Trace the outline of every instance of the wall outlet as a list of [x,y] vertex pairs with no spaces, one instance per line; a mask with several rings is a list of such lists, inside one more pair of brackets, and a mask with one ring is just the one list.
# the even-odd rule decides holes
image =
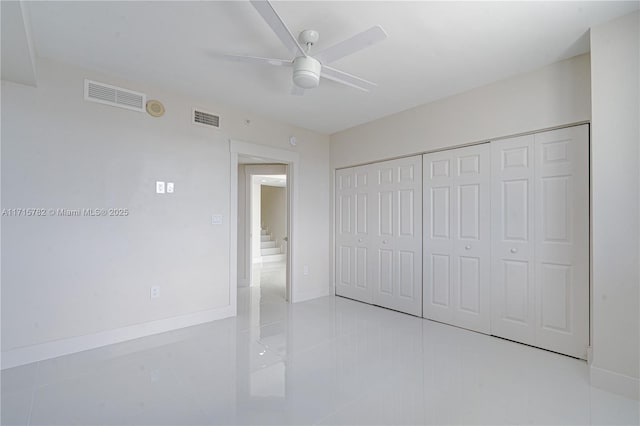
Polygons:
[[158,286],[152,286],[150,289],[150,298],[152,299],[159,298],[160,296],[160,287]]
[[164,194],[165,192],[165,182],[163,181],[156,181],[156,193],[159,194]]
[[303,275],[307,276],[308,274],[309,276],[309,267],[308,265],[304,265],[303,268]]
[[174,191],[174,183],[172,182],[167,182],[166,185],[166,192],[169,193],[173,193]]
[[212,224],[215,225],[222,225],[223,223],[223,216],[219,214],[214,214],[216,215],[212,215]]

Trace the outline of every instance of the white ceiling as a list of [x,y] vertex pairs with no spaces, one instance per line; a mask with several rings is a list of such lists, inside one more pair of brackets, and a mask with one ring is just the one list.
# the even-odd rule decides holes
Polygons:
[[431,101],[458,93],[589,51],[588,28],[638,9],[639,2],[403,2],[397,1],[375,2],[274,2],[274,7],[296,36],[302,29],[315,29],[321,33],[316,49],[328,47],[376,24],[381,24],[389,36],[388,40],[331,64],[337,68],[378,83],[379,87],[367,94],[323,79],[319,88],[309,91],[302,98],[290,95],[291,69],[225,61],[209,56],[208,52],[216,51],[288,59],[287,51],[249,2],[83,2],[28,2],[35,48],[38,55],[110,73],[130,79],[147,81],[169,89],[224,104],[302,127],[329,134]]

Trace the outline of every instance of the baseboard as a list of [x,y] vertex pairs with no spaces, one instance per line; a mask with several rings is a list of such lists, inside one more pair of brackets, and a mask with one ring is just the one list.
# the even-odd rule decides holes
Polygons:
[[293,303],[303,302],[305,301],[314,299],[322,297],[329,296],[330,294],[328,288],[326,291],[316,292],[297,292],[295,293]]
[[236,316],[236,306],[226,306],[225,307],[208,310],[185,315],[138,324],[92,334],[64,339],[13,349],[2,353],[1,369],[5,369],[83,351],[174,330],[229,317]]
[[591,366],[590,371],[590,382],[592,386],[633,399],[640,400],[640,379],[597,367]]

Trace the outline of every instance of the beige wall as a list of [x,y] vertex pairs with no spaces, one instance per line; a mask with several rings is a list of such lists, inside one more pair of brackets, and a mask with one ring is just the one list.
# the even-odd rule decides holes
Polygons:
[[[273,186],[261,185],[261,221],[263,225],[267,227],[272,236],[272,239],[276,242],[276,246],[282,249],[287,249],[283,244],[283,238],[287,235],[286,226],[286,188]],[[286,251],[282,250],[283,254]]]
[[593,358],[591,374],[593,384],[637,398],[640,396],[640,274],[638,267],[640,260],[640,131],[639,127],[640,109],[639,83],[640,13],[636,12],[595,28],[591,32],[592,66],[592,99],[593,105],[592,138],[593,304],[592,316]]
[[336,168],[487,140],[494,138],[538,130],[561,125],[589,120],[591,116],[590,91],[590,66],[589,55],[583,55],[553,64],[536,71],[524,74],[418,107],[341,132],[331,135],[331,166]]
[[[329,137],[202,100],[186,98],[140,82],[124,81],[113,77],[43,59],[39,64],[39,84],[37,88],[2,81],[2,208],[128,208],[130,213],[126,218],[50,217],[2,217],[2,361],[17,363],[31,355],[41,357],[91,342],[93,346],[139,332],[130,328],[152,323],[153,332],[190,323],[190,315],[221,310],[228,315],[231,284],[229,280],[230,138],[297,151],[300,157],[297,238],[314,244],[299,244],[297,254],[300,271],[294,271],[294,289],[300,300],[329,294]],[[82,100],[84,77],[143,92],[165,104],[166,114],[161,118]],[[190,118],[194,105],[221,115],[221,131],[192,125]],[[175,194],[156,195],[154,184],[156,180],[175,181]],[[161,286],[161,297],[152,301],[149,296],[150,286]],[[211,225],[211,214],[223,214],[223,225]],[[292,149],[287,142],[293,134],[300,143]],[[311,275],[302,276],[303,265],[310,265]]]

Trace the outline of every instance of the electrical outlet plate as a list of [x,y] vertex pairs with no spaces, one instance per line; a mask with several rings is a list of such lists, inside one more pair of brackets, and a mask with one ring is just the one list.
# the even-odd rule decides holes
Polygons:
[[166,185],[166,192],[169,193],[173,193],[174,191],[174,183],[172,182],[167,182]]
[[165,192],[165,182],[161,181],[156,181],[156,193],[159,194],[164,194]]
[[212,215],[212,224],[215,225],[222,225],[223,223],[223,216],[219,214],[216,214]]

